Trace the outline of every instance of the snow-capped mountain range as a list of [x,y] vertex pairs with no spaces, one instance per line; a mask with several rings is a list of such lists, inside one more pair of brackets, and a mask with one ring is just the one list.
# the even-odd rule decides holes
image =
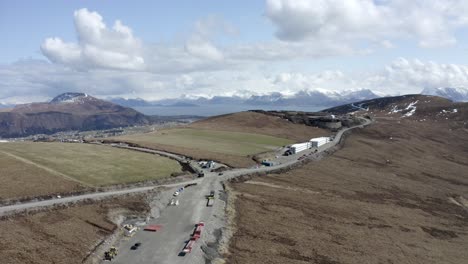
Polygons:
[[283,94],[279,92],[275,92],[263,95],[251,95],[243,96],[242,94],[230,96],[215,96],[210,98],[206,97],[191,98],[186,96],[173,99],[166,99],[155,101],[146,101],[142,99],[133,99],[113,98],[111,101],[118,104],[130,107],[157,106],[185,106],[208,105],[233,105],[266,106],[314,106],[327,107],[381,97],[367,88],[359,90],[345,91],[339,92],[333,91],[311,90],[303,90],[291,95]]
[[438,88],[425,88],[421,93],[421,94],[426,95],[433,95],[443,97],[451,100],[455,102],[468,102],[468,88],[456,87],[442,87]]

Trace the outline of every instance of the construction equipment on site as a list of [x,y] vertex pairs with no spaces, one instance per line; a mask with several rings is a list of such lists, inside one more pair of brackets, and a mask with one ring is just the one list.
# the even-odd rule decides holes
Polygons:
[[190,239],[187,243],[182,251],[184,253],[190,253],[192,250],[195,243],[201,236],[202,231],[205,224],[203,223],[205,222],[199,222],[196,226],[194,231],[192,234]]
[[212,207],[214,205],[215,195],[215,191],[213,190],[211,190],[209,195],[206,196],[207,200],[207,205],[208,207]]
[[202,231],[204,226],[204,222],[199,222],[201,223],[197,224],[195,229],[192,235],[192,239],[193,237],[196,241],[197,240],[201,237],[201,233]]
[[207,207],[212,207],[214,204],[215,198],[213,197],[208,197],[207,200]]
[[187,243],[182,251],[184,253],[189,253],[191,252],[196,241],[193,237],[187,242]]
[[176,206],[179,205],[179,200],[174,198],[172,198],[170,202],[171,207],[172,206]]
[[130,237],[134,235],[138,229],[139,228],[130,224],[127,224],[123,226],[123,228],[125,236]]
[[115,247],[111,247],[109,250],[104,253],[104,260],[112,261],[110,260],[112,260],[117,256],[118,252],[118,251]]
[[159,231],[162,227],[162,225],[149,225],[145,227],[144,230],[145,231],[155,232]]

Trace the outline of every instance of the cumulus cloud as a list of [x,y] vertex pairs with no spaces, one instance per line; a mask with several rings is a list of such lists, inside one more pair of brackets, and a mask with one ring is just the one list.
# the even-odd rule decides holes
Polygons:
[[42,53],[53,62],[58,63],[77,68],[90,68],[94,67],[133,70],[144,70],[146,66],[142,53],[142,45],[140,40],[134,37],[131,29],[118,20],[116,21],[111,29],[107,27],[102,18],[97,12],[92,12],[84,8],[74,12],[74,21],[78,39],[78,43],[68,43],[57,37],[53,38],[47,38],[41,46]]
[[412,1],[398,0],[379,1],[369,0],[318,0],[314,1],[302,0],[266,0],[266,15],[276,28],[276,35],[279,39],[287,41],[301,41],[323,39],[343,40],[352,42],[361,40],[374,41],[380,41],[390,38],[414,38],[421,47],[430,47],[450,45],[456,42],[454,34],[457,29],[468,26],[468,2],[463,0],[416,0]]
[[[446,1],[428,0],[433,6],[419,0],[412,1],[394,0],[377,1],[365,0],[327,0],[305,1],[267,0],[266,5],[266,15],[276,28],[278,38],[261,42],[219,41],[223,37],[236,37],[238,33],[236,29],[219,18],[211,16],[196,21],[184,40],[176,43],[147,43],[135,36],[131,28],[119,20],[108,26],[97,12],[81,9],[73,13],[77,38],[76,42],[68,42],[58,37],[46,38],[41,46],[42,52],[50,61],[24,61],[9,65],[0,65],[0,87],[7,87],[0,91],[0,102],[25,102],[42,98],[46,99],[66,91],[80,91],[102,97],[141,97],[147,99],[157,99],[177,97],[183,94],[190,96],[239,95],[278,92],[294,93],[298,91],[315,89],[340,90],[367,88],[387,94],[416,93],[425,88],[448,86],[468,86],[467,66],[447,64],[400,58],[377,70],[350,74],[345,71],[330,70],[320,72],[290,71],[295,62],[312,65],[312,60],[336,56],[348,56],[356,62],[372,51],[368,48],[397,48],[398,38],[416,39],[421,46],[445,45],[457,41],[453,36],[456,29],[467,26],[468,19],[461,10],[468,11],[464,1]],[[357,46],[363,40],[369,41],[370,45]]]
[[83,8],[74,12],[74,21],[78,42],[66,42],[59,37],[48,38],[41,44],[41,51],[51,62],[64,65],[79,70],[107,69],[137,71],[144,71],[169,74],[214,71],[245,67],[245,62],[252,62],[263,63],[271,61],[279,61],[311,58],[316,59],[333,56],[364,54],[369,52],[365,49],[357,49],[346,43],[332,41],[324,39],[308,43],[294,43],[275,40],[263,42],[249,43],[238,42],[221,48],[215,42],[220,36],[227,37],[236,37],[238,33],[237,29],[219,17],[209,16],[195,22],[192,31],[183,43],[147,43],[134,36],[132,29],[119,20],[115,21],[112,27],[108,27],[99,13]]

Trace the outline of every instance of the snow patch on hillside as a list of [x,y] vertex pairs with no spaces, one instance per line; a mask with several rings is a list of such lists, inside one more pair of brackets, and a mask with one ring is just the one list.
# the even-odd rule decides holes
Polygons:
[[393,105],[391,109],[387,114],[395,114],[400,112],[407,111],[402,117],[409,117],[413,115],[416,111],[417,108],[416,105],[419,101],[419,100],[412,102],[405,107],[400,109],[398,105]]
[[82,103],[86,100],[92,98],[88,94],[84,93],[66,93],[59,95],[53,99],[52,99],[50,103]]

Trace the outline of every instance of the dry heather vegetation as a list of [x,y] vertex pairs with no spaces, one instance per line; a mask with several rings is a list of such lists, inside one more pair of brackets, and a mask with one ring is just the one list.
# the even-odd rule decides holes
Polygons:
[[185,129],[162,130],[154,133],[121,137],[117,139],[143,146],[189,156],[195,159],[204,159],[215,160],[229,165],[233,167],[248,167],[257,163],[252,159],[256,154],[271,151],[278,147],[298,141],[309,140],[310,138],[330,134],[325,130],[292,123],[280,118],[252,112],[243,112],[209,118],[195,122]]
[[87,205],[78,205],[64,209],[60,209],[28,215],[11,217],[0,221],[0,255],[1,263],[16,264],[33,263],[38,264],[61,263],[81,263],[100,241],[112,233],[117,226],[110,221],[108,215],[113,212],[119,212],[128,215],[138,215],[148,212],[149,208],[145,201],[144,196],[131,196],[133,197],[118,198],[97,202]]
[[237,214],[236,221],[237,230],[231,242],[228,263],[317,263],[321,264],[368,263],[450,263],[457,264],[466,263],[468,256],[468,164],[468,134],[466,128],[450,129],[450,122],[419,122],[405,119],[391,120],[382,119],[369,127],[352,133],[343,147],[331,156],[317,162],[312,162],[301,168],[284,173],[258,177],[243,183],[233,183],[232,187],[239,193],[236,203]]

